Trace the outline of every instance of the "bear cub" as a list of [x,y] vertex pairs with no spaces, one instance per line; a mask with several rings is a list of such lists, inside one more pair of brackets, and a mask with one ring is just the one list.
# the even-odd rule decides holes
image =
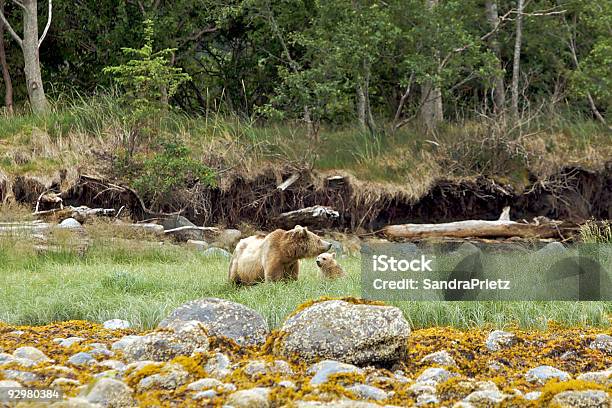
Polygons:
[[316,259],[316,263],[320,270],[321,276],[328,279],[335,279],[346,276],[346,274],[342,267],[338,263],[335,258],[336,253],[323,253],[318,255]]

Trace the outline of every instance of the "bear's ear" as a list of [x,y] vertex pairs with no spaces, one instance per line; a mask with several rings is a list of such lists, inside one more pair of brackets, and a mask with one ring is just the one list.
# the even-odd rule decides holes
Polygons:
[[331,255],[334,260],[336,257],[336,253],[334,252],[332,252]]
[[306,227],[303,227],[299,225],[296,225],[294,228],[294,230],[297,234],[305,236],[307,235],[307,231],[308,232]]

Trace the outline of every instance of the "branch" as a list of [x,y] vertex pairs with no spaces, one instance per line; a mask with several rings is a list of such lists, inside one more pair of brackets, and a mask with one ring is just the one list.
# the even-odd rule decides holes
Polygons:
[[48,0],[48,20],[44,30],[38,42],[38,47],[39,49],[46,36],[50,27],[52,19],[52,0]]
[[[555,10],[555,7],[547,10],[539,10],[531,13],[521,12],[520,13],[514,9],[509,10],[508,12],[498,18],[498,23],[493,29],[480,37],[479,41],[483,42],[500,30],[504,22],[513,20],[510,16],[514,14],[521,14],[521,16],[552,16],[566,13],[567,10]],[[443,59],[438,67],[439,71],[443,69],[450,60],[454,54],[460,53],[470,48],[476,44],[476,42],[466,44],[461,47],[451,50]]]
[[8,31],[14,39],[18,44],[21,48],[23,42],[21,38],[19,37],[10,24],[1,10],[0,12],[0,19],[7,29]]
[[20,7],[24,10],[26,10],[26,8],[24,4],[17,0],[13,0],[13,3],[17,4]]

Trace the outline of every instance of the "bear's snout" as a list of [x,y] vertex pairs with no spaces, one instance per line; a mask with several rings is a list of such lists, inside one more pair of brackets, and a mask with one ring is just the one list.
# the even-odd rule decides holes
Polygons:
[[323,241],[324,247],[325,247],[325,251],[329,251],[332,247],[332,243],[331,242]]
[[318,258],[316,261],[317,266],[321,267],[319,266],[321,266],[321,262]]

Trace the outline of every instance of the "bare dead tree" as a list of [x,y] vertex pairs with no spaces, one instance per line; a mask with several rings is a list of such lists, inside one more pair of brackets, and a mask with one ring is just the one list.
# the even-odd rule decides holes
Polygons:
[[500,23],[498,13],[497,0],[486,0],[485,5],[487,20],[490,26],[491,30],[495,30],[495,33],[489,37],[489,46],[499,61],[497,67],[499,71],[495,76],[494,80],[493,99],[495,105],[494,109],[496,113],[503,112],[505,105],[505,89],[503,69],[501,62],[500,47],[497,38],[497,27]]
[[518,117],[519,82],[520,78],[520,60],[522,41],[522,28],[524,4],[524,0],[518,0],[516,23],[516,30],[514,50],[513,61],[512,81],[511,86],[511,112],[514,118]]
[[39,37],[38,23],[37,0],[13,0],[13,2],[23,10],[23,39],[18,35],[5,17],[4,12],[0,12],[0,19],[4,24],[7,30],[21,48],[24,56],[24,71],[28,94],[32,110],[36,114],[43,114],[47,112],[49,108],[48,102],[45,95],[42,78],[39,56],[39,49],[49,31],[52,19],[52,0],[48,0],[48,16],[46,25],[41,36]]
[[[440,87],[430,80],[423,82],[421,89],[421,103],[420,112],[421,120],[429,131],[434,131],[439,122],[443,121],[443,110],[442,95]],[[430,10],[433,10],[438,4],[438,0],[427,0],[427,5]],[[439,54],[436,50],[435,58],[439,59]]]
[[[7,114],[12,115],[14,110],[13,93],[12,81],[9,68],[6,57],[6,53],[4,37],[4,23],[0,19],[0,64],[5,87],[5,105]],[[0,0],[0,13],[4,13],[4,0]]]

